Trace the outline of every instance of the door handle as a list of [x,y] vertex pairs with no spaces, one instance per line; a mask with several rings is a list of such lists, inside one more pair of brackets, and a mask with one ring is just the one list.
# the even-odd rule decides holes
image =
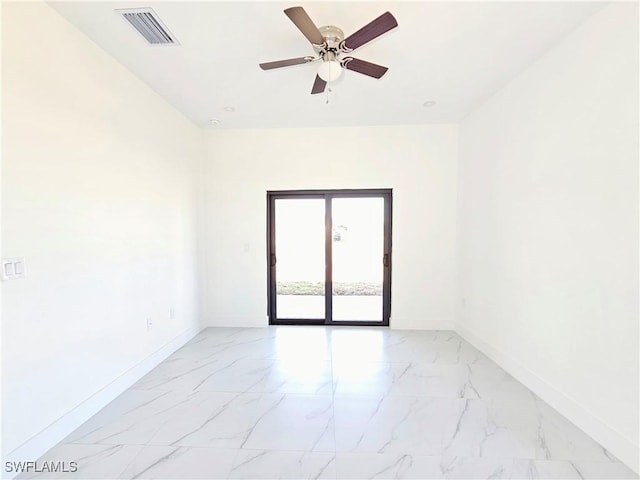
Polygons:
[[389,254],[384,254],[383,257],[383,263],[384,267],[389,267]]
[[276,255],[272,253],[271,255],[270,253],[270,266],[273,267],[276,265]]

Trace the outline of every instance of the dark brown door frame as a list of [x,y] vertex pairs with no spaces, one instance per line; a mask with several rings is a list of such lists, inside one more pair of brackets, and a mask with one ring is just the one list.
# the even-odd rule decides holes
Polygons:
[[[392,189],[349,189],[347,190],[307,190],[267,191],[267,257],[268,273],[267,277],[268,287],[268,316],[270,325],[331,325],[360,326],[389,326],[391,307],[391,277]],[[384,218],[383,287],[383,310],[382,321],[332,321],[332,314],[332,220],[331,203],[332,198],[347,198],[350,197],[382,197],[384,201]],[[275,200],[280,199],[297,199],[325,198],[325,319],[277,319],[276,271],[275,210]]]

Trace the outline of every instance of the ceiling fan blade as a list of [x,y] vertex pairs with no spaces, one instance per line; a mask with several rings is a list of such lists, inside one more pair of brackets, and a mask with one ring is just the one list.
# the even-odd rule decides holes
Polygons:
[[398,26],[396,19],[390,12],[386,12],[365,26],[342,41],[339,47],[346,52],[350,52],[356,49],[381,35]]
[[311,94],[316,94],[324,92],[327,82],[322,79],[319,75],[316,75],[316,78],[313,85],[312,89]]
[[303,7],[298,6],[285,9],[284,12],[311,43],[315,45],[323,45],[325,42],[324,38],[316,26],[305,11]]
[[300,57],[277,61],[262,63],[258,65],[264,70],[268,70],[278,68],[289,66],[302,64],[307,63],[313,61],[313,57],[306,56],[304,57]]
[[380,65],[350,57],[346,57],[342,60],[341,64],[343,68],[347,69],[375,78],[379,79],[387,72],[388,68]]

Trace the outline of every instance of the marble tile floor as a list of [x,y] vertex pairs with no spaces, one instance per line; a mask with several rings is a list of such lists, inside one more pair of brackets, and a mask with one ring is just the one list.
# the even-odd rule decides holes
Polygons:
[[77,461],[78,472],[42,478],[208,478],[429,479],[638,478],[629,468],[455,333],[446,331],[398,331],[381,328],[284,326],[261,329],[207,328],[42,457],[40,461]]

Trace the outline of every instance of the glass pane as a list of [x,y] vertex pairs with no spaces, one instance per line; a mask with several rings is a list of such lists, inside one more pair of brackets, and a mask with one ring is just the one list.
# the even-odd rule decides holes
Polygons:
[[332,242],[333,262],[332,266],[333,282],[332,312],[334,321],[383,321],[383,301],[382,292],[384,272],[383,265],[384,243],[384,198],[334,198],[332,202]]
[[276,318],[281,319],[325,319],[325,199],[275,199],[275,244],[277,261],[276,266]]

